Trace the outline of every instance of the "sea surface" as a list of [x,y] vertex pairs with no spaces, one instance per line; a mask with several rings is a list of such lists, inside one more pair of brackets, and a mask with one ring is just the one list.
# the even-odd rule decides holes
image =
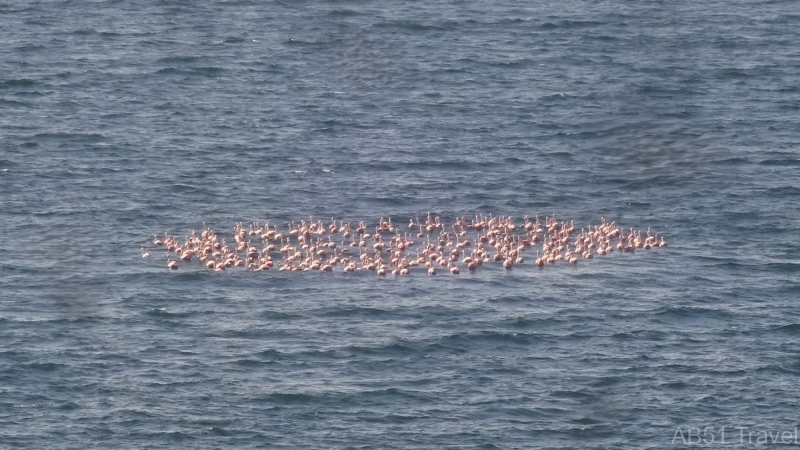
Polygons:
[[[758,432],[794,432],[800,421],[800,11],[797,1],[291,1],[25,1],[0,4],[0,449],[346,448],[361,449],[684,448],[690,428],[710,429],[721,448],[754,448]],[[207,224],[229,237],[235,222],[284,224],[310,217],[376,223],[381,216],[403,224],[430,211],[450,220],[461,215],[554,216],[585,226],[605,217],[623,226],[664,234],[669,247],[535,269],[529,262],[506,271],[495,265],[471,274],[380,278],[373,273],[207,271],[197,263],[169,272],[164,251],[152,247],[153,234],[183,237]],[[141,259],[141,246],[154,255]]]

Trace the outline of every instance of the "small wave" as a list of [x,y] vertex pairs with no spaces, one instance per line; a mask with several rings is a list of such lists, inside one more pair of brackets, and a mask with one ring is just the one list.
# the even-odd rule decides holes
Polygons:
[[760,165],[771,166],[800,166],[800,159],[790,158],[786,158],[782,159],[770,159],[759,162]]
[[33,80],[28,78],[21,78],[19,79],[12,79],[4,80],[0,81],[0,88],[25,87],[30,87],[35,85],[37,83]]
[[800,336],[800,323],[795,323],[791,324],[784,325],[769,329],[766,331],[772,332],[783,333],[788,334],[794,336]]
[[546,22],[538,26],[538,28],[546,31],[560,29],[574,29],[585,28],[600,27],[606,24],[604,22],[594,21],[581,21],[563,20],[556,22]]
[[717,161],[716,164],[723,165],[742,165],[749,164],[750,162],[747,158],[739,157],[731,157],[733,158],[729,158]]
[[56,408],[63,411],[71,411],[76,410],[80,408],[80,405],[77,404],[72,402],[68,402],[57,406]]
[[23,102],[15,100],[12,100],[0,99],[0,105],[11,107],[21,108],[22,107],[26,108],[28,107],[32,107],[33,105],[27,102]]
[[63,140],[77,141],[85,143],[96,143],[103,142],[106,138],[104,135],[96,133],[41,133],[34,136],[33,137],[37,139],[52,141],[65,141]]
[[260,313],[260,317],[269,320],[295,320],[303,317],[302,315],[277,311],[267,310]]
[[559,318],[555,317],[545,317],[541,318],[519,318],[511,320],[504,323],[511,327],[525,329],[538,329],[544,326],[559,324],[563,322],[563,320]]
[[42,51],[47,49],[47,47],[40,45],[33,44],[29,44],[27,45],[22,45],[14,48],[14,51],[22,53],[30,53]]
[[202,192],[207,192],[204,188],[187,184],[179,183],[171,185],[170,190],[174,193],[186,194]]
[[407,31],[423,32],[432,31],[447,31],[449,28],[440,26],[415,22],[398,20],[399,21],[391,21],[374,24],[373,27],[378,28],[395,28]]
[[408,205],[413,204],[414,198],[409,196],[397,197],[373,196],[365,200],[369,203],[381,205],[386,206],[391,206],[395,207],[404,206]]
[[181,312],[183,313],[175,312],[170,312],[165,309],[167,308],[154,308],[146,312],[147,315],[159,317],[180,318],[193,316],[193,312]]
[[61,318],[49,320],[39,320],[35,321],[36,323],[57,324],[65,324],[70,325],[79,324],[83,325],[88,324],[96,324],[101,322],[106,319],[100,316],[82,316],[84,317],[65,318]]
[[218,436],[230,436],[234,434],[234,433],[220,427],[211,427],[209,430],[210,433],[215,435]]
[[681,381],[672,381],[670,382],[662,383],[658,385],[659,390],[660,389],[673,390],[680,390],[685,389],[690,386],[686,383]]
[[368,129],[369,127],[365,125],[354,122],[345,122],[341,120],[333,119],[329,119],[327,120],[323,120],[321,123],[327,127],[347,127],[361,129]]
[[302,39],[299,39],[291,38],[283,42],[287,45],[298,46],[314,46],[319,44],[317,42],[301,40]]
[[396,342],[386,345],[374,347],[354,346],[346,347],[347,350],[355,354],[368,355],[372,355],[386,357],[394,355],[402,355],[415,353],[419,351],[419,349],[404,341],[400,342]]
[[381,398],[386,397],[395,398],[400,397],[418,401],[430,401],[430,397],[422,392],[393,388],[363,391],[357,394],[359,397],[372,398]]
[[725,69],[720,69],[719,72],[720,77],[732,79],[743,79],[750,78],[759,74],[755,73],[762,69],[748,69],[728,68]]
[[386,310],[378,308],[366,307],[354,307],[352,308],[338,308],[322,313],[321,316],[326,317],[378,317],[392,314],[392,310]]
[[222,68],[210,66],[208,67],[198,67],[188,68],[190,67],[181,68],[171,67],[159,69],[155,74],[164,75],[178,75],[191,76],[214,77],[218,76],[225,70]]
[[580,425],[599,425],[604,423],[604,422],[598,419],[586,416],[581,418],[573,420],[571,422]]
[[552,420],[554,412],[563,413],[563,411],[555,410],[551,408],[534,408],[536,409],[521,407],[489,407],[486,412],[493,414],[497,414],[509,417],[544,420]]
[[473,170],[482,166],[482,163],[474,163],[467,161],[452,161],[430,160],[423,160],[425,161],[411,162],[405,165],[414,169],[437,170],[466,171]]
[[595,395],[583,391],[575,390],[554,390],[550,395],[557,398],[585,399],[595,398]]
[[185,64],[194,63],[199,61],[204,58],[196,56],[180,55],[175,56],[163,57],[155,61],[158,63],[167,65],[180,64]]
[[504,61],[491,61],[487,63],[489,66],[493,66],[505,68],[522,68],[527,67],[533,64],[533,61],[527,58],[514,60]]
[[786,262],[777,262],[773,263],[768,263],[764,268],[767,273],[795,273],[800,271],[800,263]]
[[330,16],[337,17],[352,17],[359,16],[363,15],[363,14],[357,11],[348,9],[338,9],[336,10],[331,11],[328,13]]
[[704,326],[713,323],[718,323],[721,321],[728,320],[736,316],[728,311],[703,308],[677,307],[667,307],[655,312],[654,316],[658,322],[676,323],[686,326]]
[[542,337],[534,334],[499,331],[483,331],[479,332],[470,332],[458,333],[442,338],[441,342],[448,344],[447,345],[471,347],[477,344],[483,342],[505,344],[532,344],[541,341]]
[[289,405],[304,404],[309,403],[315,400],[316,396],[308,394],[300,393],[274,393],[267,396],[265,400],[271,403],[275,403],[281,405]]
[[[189,440],[194,440],[197,438],[195,436],[177,431],[173,431],[171,432],[162,432],[146,433],[145,436],[149,438],[155,438],[160,440],[167,439],[173,442],[181,442]],[[141,433],[131,433],[131,437],[141,436]]]
[[284,359],[285,357],[284,353],[273,349],[268,349],[270,350],[265,350],[257,353],[258,358],[267,359],[275,361]]
[[775,187],[767,189],[766,193],[774,195],[782,195],[791,196],[796,198],[796,196],[800,195],[800,188],[793,186],[782,186],[778,187]]
[[763,366],[752,369],[752,372],[757,373],[776,374],[781,375],[790,374],[794,375],[800,373],[800,367],[796,364],[783,365],[773,364]]
[[603,387],[615,385],[625,381],[625,379],[621,377],[615,376],[604,376],[593,382],[592,385],[594,387]]
[[68,367],[67,365],[58,363],[30,363],[22,365],[24,368],[31,369],[37,371],[48,372],[52,372]]
[[444,343],[432,343],[425,346],[422,350],[423,353],[428,354],[435,354],[454,355],[463,354],[468,352],[467,348],[443,344]]
[[[532,300],[532,298],[527,296],[521,295],[507,295],[505,296],[493,297],[486,300],[489,303],[506,303],[510,304],[519,303],[530,303]],[[505,287],[507,286],[500,281],[495,281],[496,284],[501,287]]]
[[606,35],[597,35],[595,36],[590,36],[589,39],[598,40],[596,41],[605,42],[615,42],[620,40],[620,38],[614,36]]
[[258,367],[264,365],[274,364],[277,362],[273,360],[263,361],[265,360],[258,360],[250,359],[244,358],[246,359],[240,359],[233,362],[233,364],[238,366],[245,367]]
[[404,424],[409,423],[415,420],[422,418],[423,416],[406,415],[398,414],[388,414],[375,417],[368,417],[361,419],[367,422],[371,423],[392,424]]

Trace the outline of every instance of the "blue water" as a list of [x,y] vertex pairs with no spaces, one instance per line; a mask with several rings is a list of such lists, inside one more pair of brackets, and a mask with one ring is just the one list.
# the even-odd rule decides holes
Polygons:
[[[747,427],[754,431],[794,430],[800,398],[800,208],[800,15],[795,1],[490,2],[204,1],[7,2],[0,5],[0,370],[0,448],[84,449],[89,448],[676,448],[675,427]],[[228,233],[236,221],[281,223],[308,217],[372,220],[392,216],[399,224],[430,211],[443,215],[552,215],[588,225],[605,216],[627,227],[650,228],[668,237],[669,248],[535,270],[530,265],[434,277],[379,278],[373,273],[212,272],[188,266],[169,273],[161,252],[146,260],[139,254],[157,232],[184,236],[206,224]]]

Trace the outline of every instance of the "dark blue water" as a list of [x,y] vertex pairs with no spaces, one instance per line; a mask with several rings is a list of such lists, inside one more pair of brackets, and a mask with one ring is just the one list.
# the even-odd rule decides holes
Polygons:
[[[374,2],[373,1],[5,2],[0,8],[0,448],[675,448],[676,427],[744,427],[756,431],[794,430],[800,398],[800,209],[800,15],[795,1]],[[584,225],[605,216],[627,227],[650,228],[668,237],[668,249],[601,258],[573,267],[486,269],[472,275],[378,279],[373,273],[215,272],[188,267],[169,273],[161,256],[142,260],[139,248],[166,230],[180,237],[206,224],[228,232],[236,221],[284,222],[313,216],[357,220],[392,216],[399,224],[431,210],[443,216],[554,214]],[[728,428],[726,447],[753,447]]]

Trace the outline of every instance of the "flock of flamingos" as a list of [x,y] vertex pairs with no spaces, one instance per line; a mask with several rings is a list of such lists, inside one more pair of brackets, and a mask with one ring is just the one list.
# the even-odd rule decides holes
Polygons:
[[[361,221],[357,226],[333,219],[327,223],[311,218],[307,221],[293,222],[286,229],[254,223],[246,227],[238,222],[233,230],[234,243],[230,244],[205,225],[201,233],[194,232],[181,243],[166,232],[163,240],[154,235],[153,245],[168,250],[167,269],[176,270],[179,264],[199,260],[206,268],[216,271],[239,267],[254,271],[269,270],[276,266],[279,271],[373,271],[380,275],[390,274],[404,276],[419,268],[434,276],[439,269],[456,275],[464,268],[473,272],[484,264],[499,262],[506,270],[526,262],[523,253],[536,250],[536,258],[531,261],[537,267],[560,263],[572,264],[616,251],[624,252],[668,246],[663,237],[631,229],[627,232],[602,218],[600,224],[578,230],[569,222],[546,216],[544,223],[525,217],[523,223],[519,225],[510,217],[477,216],[473,219],[459,218],[448,226],[437,216],[430,214],[425,220],[411,220],[405,229],[381,218],[374,230]],[[147,258],[151,255],[142,247],[142,257]]]

